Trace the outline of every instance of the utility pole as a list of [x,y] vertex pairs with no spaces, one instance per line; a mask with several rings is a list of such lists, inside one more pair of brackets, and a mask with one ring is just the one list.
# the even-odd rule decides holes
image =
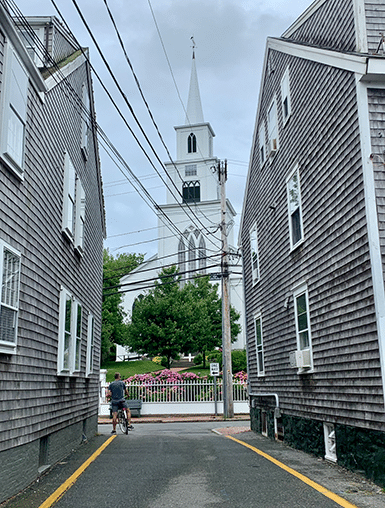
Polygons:
[[230,314],[229,287],[228,247],[226,216],[226,198],[225,183],[227,179],[227,159],[224,162],[218,161],[218,174],[221,193],[221,235],[222,247],[221,270],[222,296],[222,352],[223,374],[223,387],[224,415],[225,419],[234,417],[233,394],[232,363],[231,358],[231,337]]

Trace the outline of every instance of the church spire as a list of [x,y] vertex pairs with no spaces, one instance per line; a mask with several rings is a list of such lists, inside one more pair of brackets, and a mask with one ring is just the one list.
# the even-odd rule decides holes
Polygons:
[[191,39],[193,44],[192,65],[189,92],[185,124],[187,125],[191,124],[191,125],[195,124],[204,123],[203,112],[201,102],[198,82],[196,69],[195,56],[195,43],[193,37]]

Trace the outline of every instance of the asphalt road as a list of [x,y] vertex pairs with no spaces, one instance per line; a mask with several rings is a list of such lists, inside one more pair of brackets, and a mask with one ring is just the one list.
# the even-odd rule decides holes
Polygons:
[[[138,424],[135,429],[126,436],[119,433],[94,461],[82,473],[75,482],[53,506],[60,508],[116,508],[120,507],[141,508],[259,508],[335,508],[339,506],[350,508],[355,505],[348,503],[344,505],[332,500],[290,472],[257,453],[253,448],[267,447],[265,453],[282,454],[279,459],[308,474],[314,478],[332,485],[339,470],[306,455],[260,437],[249,431],[233,435],[240,443],[211,431],[228,426],[223,422],[178,423],[164,424]],[[7,508],[38,508],[49,495],[83,462],[84,449],[54,469],[21,496],[8,504]],[[362,504],[366,492],[359,498],[351,494],[350,499],[362,500],[355,506],[366,507],[385,506],[384,497],[373,491],[372,498]],[[112,426],[104,425],[100,427],[101,434],[90,447],[95,449],[108,438]],[[352,478],[341,476],[341,483],[334,485],[334,490],[351,486]],[[232,422],[230,427],[244,426],[245,422]],[[339,494],[349,499],[341,489]]]

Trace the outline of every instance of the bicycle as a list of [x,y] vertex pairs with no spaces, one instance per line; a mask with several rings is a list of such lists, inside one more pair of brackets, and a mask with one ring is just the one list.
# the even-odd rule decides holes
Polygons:
[[128,434],[129,428],[128,419],[127,421],[126,413],[123,409],[119,409],[118,412],[118,422],[120,430],[125,434]]

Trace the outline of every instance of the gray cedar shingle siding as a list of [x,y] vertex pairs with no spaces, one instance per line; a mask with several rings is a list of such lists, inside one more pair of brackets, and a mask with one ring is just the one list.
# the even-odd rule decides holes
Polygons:
[[[368,52],[372,54],[377,52],[381,38],[381,34],[385,34],[385,6],[382,0],[370,0],[372,1],[365,0],[366,27],[368,44]],[[382,55],[383,50],[381,50]]]
[[374,175],[376,187],[376,201],[379,225],[380,240],[384,278],[385,276],[385,175],[385,129],[385,89],[380,89],[368,88],[369,117],[371,136],[371,142],[373,157]]
[[[252,157],[252,170],[245,198],[244,221],[242,226],[249,361],[250,388],[252,392],[279,392],[281,410],[291,414],[320,420],[337,419],[340,423],[380,429],[384,425],[383,399],[367,233],[356,100],[355,78],[352,73],[286,55],[276,51],[269,51],[275,73],[265,75],[257,125],[266,116],[273,92],[277,93],[279,128],[279,150],[272,161],[260,169],[258,139]],[[297,349],[296,341],[293,297],[286,310],[284,304],[293,287],[302,281],[307,281],[315,372],[310,375],[299,375],[289,365],[289,352]],[[305,243],[294,251],[290,251],[286,188],[286,176],[295,163],[299,164]],[[265,350],[265,377],[257,378],[253,313],[262,312],[263,339]],[[251,278],[250,247],[249,231],[256,221],[258,229],[261,280],[253,288]],[[283,128],[280,98],[280,81],[287,66],[290,66],[290,85],[292,113],[288,123]],[[274,203],[278,206],[274,210],[268,207]],[[368,420],[367,411],[372,415]]]
[[355,51],[354,18],[353,5],[351,0],[334,0],[324,2],[311,17],[302,24],[289,38],[291,40],[309,44],[326,48],[333,48],[338,50],[351,51]]
[[[98,378],[101,324],[102,255],[104,223],[101,211],[97,149],[93,144],[93,137],[89,136],[89,156],[86,162],[81,154],[81,119],[64,81],[46,93],[43,104],[33,88],[29,87],[24,179],[21,183],[7,168],[0,164],[2,214],[0,218],[0,238],[21,252],[21,271],[17,355],[0,355],[0,388],[2,395],[0,402],[0,451],[24,444],[96,415],[98,407],[99,382]],[[57,376],[59,301],[61,284],[65,286],[82,305],[82,355],[81,372],[77,377]],[[82,258],[76,254],[72,245],[62,234],[64,153],[68,150],[86,193],[85,249]],[[87,320],[89,311],[93,314],[95,321],[94,373],[86,380],[85,375]],[[84,64],[67,78],[80,97],[82,84],[86,78],[86,65]],[[2,58],[2,40],[0,36],[0,53]]]

